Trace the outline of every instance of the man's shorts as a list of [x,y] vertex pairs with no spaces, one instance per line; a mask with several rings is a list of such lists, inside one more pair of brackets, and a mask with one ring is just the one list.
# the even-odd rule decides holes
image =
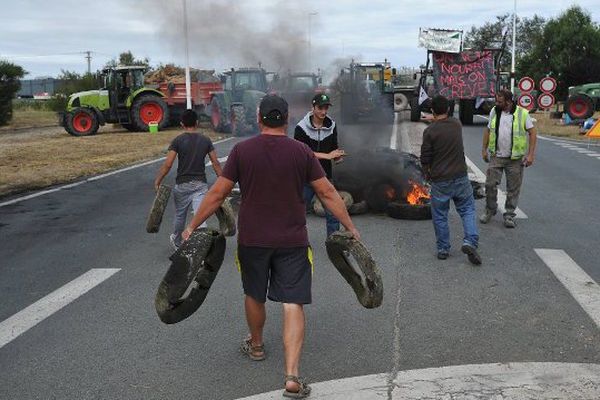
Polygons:
[[276,248],[250,247],[239,245],[236,257],[236,262],[241,273],[244,293],[261,303],[266,302],[267,296],[271,301],[296,304],[311,304],[312,266],[312,251],[311,247]]

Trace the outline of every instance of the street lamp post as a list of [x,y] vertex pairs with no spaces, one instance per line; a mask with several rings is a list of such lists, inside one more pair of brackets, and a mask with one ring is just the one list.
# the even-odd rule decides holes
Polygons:
[[516,35],[516,16],[517,4],[517,0],[514,0],[513,24],[512,45],[512,49],[511,72],[511,92],[514,93],[515,79],[515,57]]
[[308,58],[309,72],[312,72],[312,60],[311,41],[311,20],[312,16],[314,16],[318,14],[317,12],[310,12],[308,15]]
[[186,96],[186,109],[192,109],[191,98],[191,89],[190,76],[189,57],[188,34],[187,11],[187,0],[182,0],[183,4],[183,25],[184,33],[185,55],[185,74]]

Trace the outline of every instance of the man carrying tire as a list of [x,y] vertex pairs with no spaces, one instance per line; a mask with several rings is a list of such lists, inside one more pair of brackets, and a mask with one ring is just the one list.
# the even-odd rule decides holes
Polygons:
[[507,189],[504,218],[504,227],[509,228],[516,228],[515,211],[517,207],[523,176],[523,168],[533,165],[537,136],[536,130],[527,110],[515,104],[512,92],[503,88],[496,95],[496,105],[492,110],[489,117],[489,122],[484,132],[482,154],[483,160],[489,164],[486,174],[486,211],[480,218],[481,223],[487,224],[497,212],[497,187],[501,181],[503,172],[506,176],[506,185]]
[[468,177],[462,137],[462,124],[454,118],[448,116],[449,102],[444,96],[437,95],[432,99],[431,106],[433,117],[433,123],[426,128],[423,134],[420,160],[426,175],[431,182],[431,209],[437,247],[437,259],[444,260],[448,258],[450,247],[448,216],[451,199],[462,220],[464,235],[461,251],[467,255],[470,262],[475,265],[481,265],[481,258],[477,251],[479,236],[476,221],[476,213],[472,187]]
[[[332,181],[332,160],[337,162],[341,161],[345,153],[338,148],[337,129],[335,121],[327,115],[331,102],[329,96],[325,94],[316,94],[312,100],[312,111],[308,112],[304,118],[297,124],[294,134],[295,139],[306,144],[314,153],[324,170],[328,179]],[[330,236],[335,231],[339,230],[339,222],[329,210],[325,209],[327,236]],[[310,208],[315,193],[310,185],[306,185],[304,191],[304,197],[308,208]]]
[[217,177],[221,175],[222,169],[215,150],[211,140],[197,131],[198,123],[197,113],[193,110],[186,110],[182,113],[181,122],[184,132],[171,141],[166,159],[158,172],[154,184],[156,192],[162,181],[170,170],[176,157],[178,161],[176,183],[173,192],[175,208],[175,216],[173,232],[170,236],[170,243],[176,249],[182,244],[181,234],[185,227],[187,216],[191,207],[195,213],[208,189],[205,168],[205,159],[208,154]]
[[234,145],[222,174],[207,194],[198,211],[183,234],[184,240],[217,209],[238,181],[242,197],[238,220],[238,239],[237,262],[240,270],[245,296],[245,312],[250,334],[242,342],[242,352],[253,361],[264,360],[263,330],[266,318],[265,303],[267,298],[283,304],[283,337],[285,360],[285,396],[299,398],[308,396],[311,388],[299,377],[299,363],[304,338],[305,322],[303,305],[311,303],[312,259],[308,240],[303,187],[309,183],[324,204],[341,222],[355,238],[359,240],[359,235],[348,214],[342,199],[327,178],[316,157],[309,147],[302,143],[287,137],[288,103],[280,96],[266,95],[259,105],[259,127],[262,134]]

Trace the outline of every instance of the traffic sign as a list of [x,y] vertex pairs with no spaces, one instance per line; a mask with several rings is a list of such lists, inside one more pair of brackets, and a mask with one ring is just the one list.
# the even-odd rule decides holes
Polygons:
[[542,93],[538,98],[538,102],[539,108],[543,109],[547,109],[551,107],[555,102],[555,99],[553,95],[549,93]]
[[545,93],[551,93],[555,91],[557,87],[557,83],[555,79],[551,77],[545,77],[540,80],[540,89]]
[[529,77],[524,77],[519,81],[518,85],[519,89],[523,92],[529,92],[533,90],[535,86],[535,83],[533,79]]
[[531,94],[527,93],[523,93],[518,99],[518,105],[530,111],[534,108],[535,102],[534,98]]

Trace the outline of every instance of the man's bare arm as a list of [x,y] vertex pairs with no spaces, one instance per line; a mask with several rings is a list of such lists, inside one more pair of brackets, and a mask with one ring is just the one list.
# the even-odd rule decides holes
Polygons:
[[167,154],[166,159],[159,170],[155,179],[154,184],[155,190],[157,191],[163,179],[167,175],[171,168],[177,155],[177,154],[174,150],[170,150]]
[[331,183],[326,177],[324,177],[311,182],[311,184],[316,194],[322,202],[326,209],[328,209],[342,224],[347,230],[351,232],[356,239],[360,241],[360,235],[353,223],[347,211],[345,204],[337,191]]
[[209,158],[212,164],[212,166],[217,176],[221,176],[222,174],[222,168],[219,160],[218,159],[217,155],[215,150],[212,150],[209,154]]
[[482,146],[482,157],[485,162],[488,162],[489,160],[488,147],[489,145],[490,131],[487,125],[484,131]]
[[533,127],[530,129],[526,131],[529,133],[529,138],[528,153],[525,160],[526,166],[529,166],[533,164],[535,159],[535,152],[537,141],[537,131],[535,127]]
[[221,176],[219,177],[205,196],[198,210],[185,230],[182,234],[183,239],[187,240],[193,231],[210,217],[218,209],[234,187],[234,182]]

